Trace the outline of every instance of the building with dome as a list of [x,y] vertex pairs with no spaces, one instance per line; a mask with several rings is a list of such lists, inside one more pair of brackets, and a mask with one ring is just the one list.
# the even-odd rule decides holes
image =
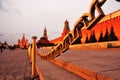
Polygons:
[[46,27],[45,27],[43,32],[43,36],[41,37],[40,38],[37,42],[37,46],[39,47],[52,46],[55,44],[53,43],[48,40],[47,31]]
[[18,42],[18,46],[23,49],[24,48],[28,48],[29,43],[28,45],[28,39],[25,39],[25,34],[23,34],[22,39],[19,39]]

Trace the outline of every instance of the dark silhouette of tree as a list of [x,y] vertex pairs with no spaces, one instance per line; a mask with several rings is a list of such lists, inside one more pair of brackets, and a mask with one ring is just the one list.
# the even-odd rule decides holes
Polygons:
[[91,31],[90,40],[90,42],[97,42],[95,35],[94,29],[92,33]]
[[113,26],[112,26],[110,31],[109,40],[110,41],[117,41],[118,39],[114,32]]
[[90,39],[90,43],[92,43],[92,38],[93,36],[91,31]]
[[103,40],[105,42],[109,40],[108,37],[109,39],[108,29],[106,27],[106,32],[104,37]]
[[103,34],[101,30],[100,36],[98,42],[103,42]]
[[93,42],[97,42],[95,35],[95,31],[93,29]]
[[88,34],[86,37],[85,43],[89,43]]

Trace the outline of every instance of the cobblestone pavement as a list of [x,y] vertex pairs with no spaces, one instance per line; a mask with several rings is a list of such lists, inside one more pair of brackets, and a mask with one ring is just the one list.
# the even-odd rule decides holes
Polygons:
[[[2,53],[0,53],[0,80],[32,80],[30,79],[31,73],[31,64],[29,64],[29,60],[27,52],[27,49],[20,49],[12,50],[6,49],[2,51],[4,52]],[[34,80],[38,80],[40,79],[36,79]]]
[[38,56],[36,56],[36,62],[39,69],[42,74],[42,75],[44,79],[45,80],[84,80],[84,79],[66,70],[60,67],[56,66],[56,65],[49,62],[50,61],[43,60]]
[[103,50],[105,49],[95,50],[69,50],[62,54],[58,57],[56,59],[62,60],[66,62],[70,62],[69,63],[77,65],[89,70],[94,71],[92,72],[100,73],[106,76],[110,77],[114,80],[119,80],[120,78],[120,74],[119,76],[120,72],[120,48],[110,48],[112,49],[107,49]]

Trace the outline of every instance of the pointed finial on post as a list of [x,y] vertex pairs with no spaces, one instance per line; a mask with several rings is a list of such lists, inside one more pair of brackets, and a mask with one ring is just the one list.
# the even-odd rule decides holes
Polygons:
[[31,36],[33,37],[31,38],[36,40],[38,38],[35,36]]

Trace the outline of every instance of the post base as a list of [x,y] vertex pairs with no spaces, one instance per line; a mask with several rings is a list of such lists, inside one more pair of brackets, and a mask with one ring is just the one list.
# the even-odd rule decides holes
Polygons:
[[33,76],[31,76],[31,79],[33,80],[40,77],[37,75]]

